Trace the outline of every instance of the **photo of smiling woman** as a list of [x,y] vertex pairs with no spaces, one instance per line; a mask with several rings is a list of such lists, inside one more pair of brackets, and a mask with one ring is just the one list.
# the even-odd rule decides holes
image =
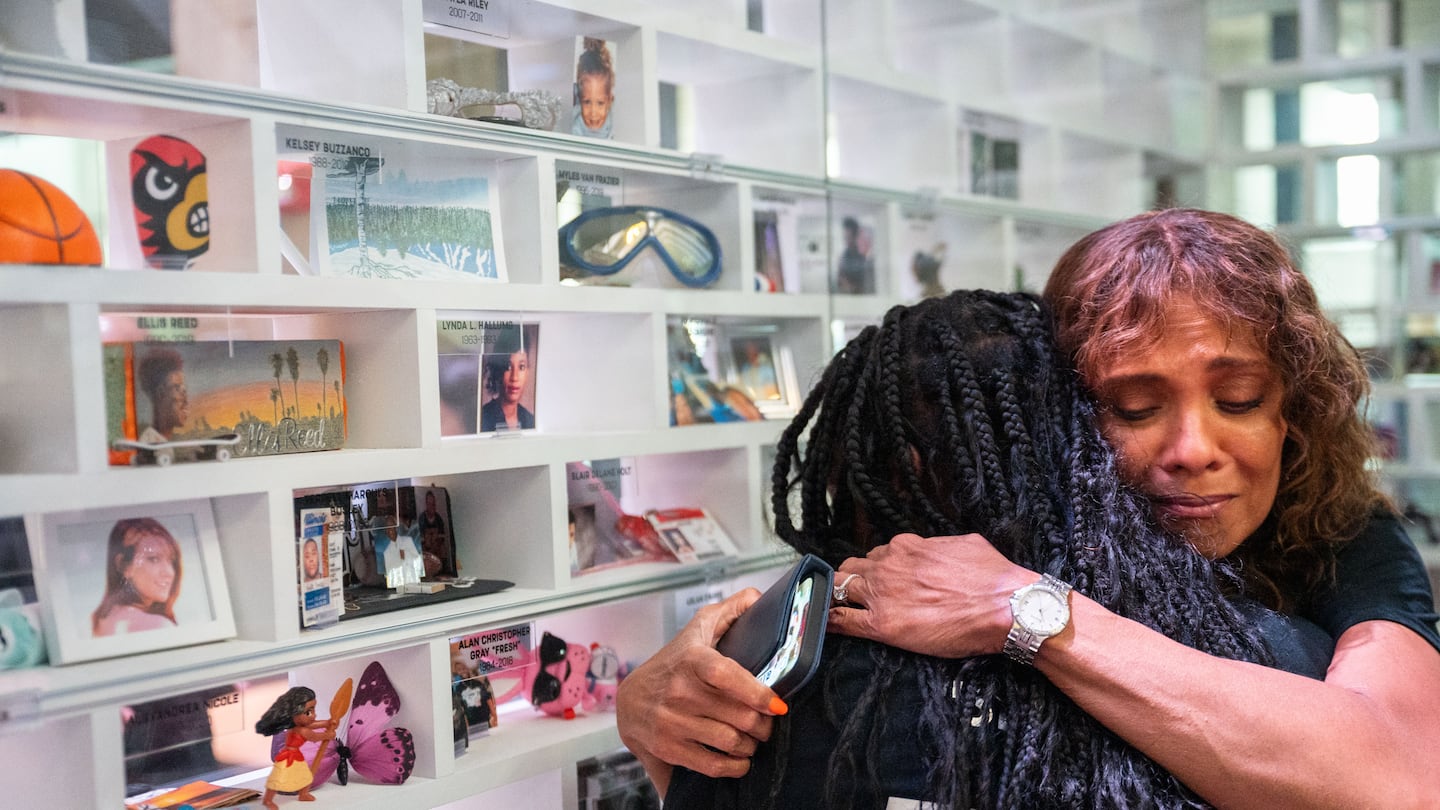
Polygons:
[[133,518],[117,521],[110,532],[107,547],[104,596],[92,616],[92,636],[100,637],[176,626],[174,606],[181,589],[182,563],[180,546],[166,528],[154,518]]
[[500,328],[493,344],[482,357],[482,402],[480,412],[480,432],[534,429],[536,425],[534,416],[536,344],[538,336],[538,324],[511,324]]

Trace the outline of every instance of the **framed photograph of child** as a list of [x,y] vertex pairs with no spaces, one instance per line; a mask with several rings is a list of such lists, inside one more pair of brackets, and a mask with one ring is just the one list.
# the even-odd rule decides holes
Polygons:
[[234,637],[235,627],[211,503],[207,498],[157,504],[145,504],[26,516],[38,576],[36,583],[51,662],[64,664],[179,647]]
[[614,51],[610,42],[596,37],[580,36],[576,38],[576,62],[570,132],[574,135],[602,139],[613,139],[612,109],[615,99],[616,71]]
[[726,330],[726,346],[728,351],[723,360],[728,384],[739,388],[751,398],[757,408],[767,419],[786,418],[793,416],[797,409],[798,391],[792,358],[788,348],[774,339],[773,332],[732,327]]

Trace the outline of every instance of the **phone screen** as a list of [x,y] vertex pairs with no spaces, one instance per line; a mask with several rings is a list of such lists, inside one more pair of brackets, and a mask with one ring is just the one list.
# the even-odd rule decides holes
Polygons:
[[813,587],[813,577],[809,577],[799,583],[793,596],[784,639],[779,649],[756,677],[768,687],[772,687],[793,668],[798,658],[808,619],[810,599]]

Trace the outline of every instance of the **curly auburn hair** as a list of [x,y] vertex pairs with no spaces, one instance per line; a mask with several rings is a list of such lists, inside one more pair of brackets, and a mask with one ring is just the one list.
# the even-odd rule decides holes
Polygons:
[[[777,534],[794,548],[839,564],[905,531],[927,536],[981,533],[1007,557],[1028,568],[1056,575],[1108,609],[1213,655],[1268,664],[1274,660],[1252,623],[1220,591],[1237,579],[1225,561],[1214,562],[1154,526],[1146,499],[1122,484],[1115,455],[1094,424],[1095,408],[1053,340],[1049,316],[1033,295],[963,291],[889,311],[880,326],[869,326],[833,359],[780,440],[771,484]],[[924,703],[918,726],[905,729],[919,741],[930,807],[1205,807],[1204,803],[1170,774],[1090,717],[1039,672],[994,654],[947,661],[843,636],[829,636],[826,654],[867,657],[869,675],[858,700],[842,698],[844,671],[832,667],[792,701],[790,716],[778,718],[770,743],[757,749],[746,778],[712,780],[699,806],[754,808],[778,806],[787,787],[787,765],[807,741],[789,733],[793,718],[826,711],[841,729],[816,806],[834,808],[883,806],[870,751],[891,745],[904,710],[892,701],[895,694],[917,694]]]
[[1097,371],[1116,358],[1152,347],[1164,335],[1166,314],[1176,302],[1194,302],[1230,334],[1253,335],[1279,373],[1284,387],[1282,414],[1289,427],[1283,450],[1280,488],[1264,529],[1234,552],[1253,595],[1274,609],[1293,610],[1332,576],[1338,545],[1356,536],[1374,510],[1389,505],[1367,463],[1375,451],[1373,434],[1364,422],[1358,408],[1370,391],[1363,359],[1322,311],[1314,289],[1276,237],[1234,216],[1210,211],[1177,208],[1152,211],[1110,225],[1081,238],[1058,260],[1042,296],[1054,314],[1058,344],[1086,380],[1097,379]]

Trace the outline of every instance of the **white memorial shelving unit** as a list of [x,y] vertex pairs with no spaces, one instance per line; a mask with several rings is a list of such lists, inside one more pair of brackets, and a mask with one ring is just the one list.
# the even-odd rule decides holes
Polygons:
[[[766,328],[788,351],[803,389],[849,332],[928,290],[916,254],[940,261],[929,281],[939,287],[1039,288],[1058,253],[1082,232],[1162,200],[1201,203],[1209,109],[1198,10],[1180,0],[946,0],[750,0],[489,0],[491,33],[436,24],[459,0],[359,0],[341,6],[274,0],[175,3],[20,0],[0,7],[0,131],[0,167],[57,166],[42,150],[64,149],[53,179],[83,204],[102,237],[104,267],[6,266],[0,273],[0,370],[0,515],[53,515],[81,509],[202,500],[212,505],[237,630],[236,638],[160,652],[0,673],[0,748],[8,806],[120,807],[124,794],[122,707],[191,691],[283,675],[295,683],[332,681],[382,660],[405,703],[398,720],[417,736],[417,768],[405,786],[323,788],[314,808],[473,806],[523,793],[528,807],[574,807],[576,762],[619,746],[612,715],[595,712],[569,722],[516,710],[460,757],[451,752],[449,637],[529,621],[579,643],[605,642],[636,662],[660,646],[688,596],[766,582],[787,557],[767,527],[769,465],[782,421],[670,427],[666,322],[695,317],[726,328]],[[345,348],[349,435],[344,450],[137,469],[108,466],[101,349],[110,322],[156,315],[197,317],[208,329],[262,337],[341,339]],[[490,184],[507,279],[501,282],[324,277],[296,272],[276,174],[292,132],[392,145]],[[297,615],[293,496],[299,491],[393,478],[447,487],[464,574],[514,581],[511,590],[302,630]],[[589,173],[618,178],[617,203],[666,206],[709,225],[723,247],[724,273],[704,290],[656,279],[624,288],[568,284],[559,254],[557,180]],[[736,540],[739,554],[708,565],[644,564],[572,576],[566,528],[566,464],[622,456],[638,469],[626,509],[703,504]],[[435,325],[444,319],[519,320],[541,324],[535,432],[517,437],[442,438]],[[208,156],[212,247],[188,272],[143,271],[129,211],[128,150],[158,132],[186,138]],[[441,76],[498,90],[546,90],[566,100],[561,133],[427,114],[426,81]],[[610,41],[616,65],[613,141],[571,136],[567,122],[578,36]],[[756,213],[780,207],[792,220],[778,235],[793,272],[783,292],[760,293]],[[874,268],[858,295],[833,290],[848,218],[855,220]]]

